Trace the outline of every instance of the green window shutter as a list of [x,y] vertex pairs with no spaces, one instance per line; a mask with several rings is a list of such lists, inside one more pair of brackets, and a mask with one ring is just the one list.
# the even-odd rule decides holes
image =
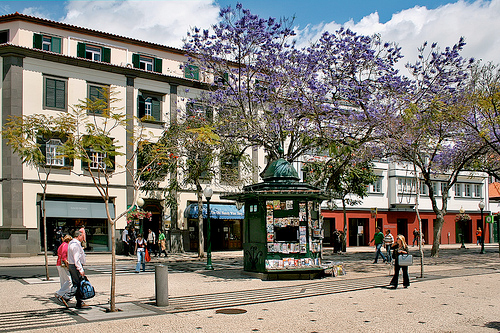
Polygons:
[[197,66],[191,65],[186,65],[185,70],[185,77],[191,79],[195,80],[199,80],[199,69]]
[[46,164],[46,142],[44,141],[42,137],[37,137],[37,143],[40,147],[40,151],[43,155],[43,161],[40,161],[44,164]]
[[55,107],[61,109],[65,109],[66,107],[66,99],[65,101],[66,96],[65,87],[66,85],[64,81],[57,80],[53,80],[55,81]]
[[102,62],[110,63],[111,61],[111,50],[110,48],[102,47]]
[[138,117],[141,118],[145,116],[145,100],[143,96],[142,95],[138,95]]
[[156,98],[152,98],[152,115],[155,121],[161,121],[161,107],[160,100],[159,100]]
[[77,48],[77,57],[82,58],[86,58],[86,44],[84,43],[78,43]]
[[132,57],[132,63],[134,68],[140,68],[140,58],[139,54],[133,54]]
[[41,34],[33,34],[33,48],[40,49],[42,49],[42,45],[43,37]]
[[46,81],[45,90],[46,88],[45,95],[45,106],[54,108],[56,105],[56,97],[55,99],[56,93],[56,84],[54,79],[48,79],[47,77]]
[[159,58],[155,58],[154,61],[154,71],[158,73],[162,73],[162,59]]
[[[104,96],[102,90],[104,88],[97,86],[89,86],[89,99],[93,102],[94,102],[99,99],[100,99],[104,100]],[[97,109],[92,112],[96,114],[101,114],[102,112],[102,110],[101,109]]]
[[52,52],[57,53],[62,53],[61,44],[61,38],[56,37],[52,37],[51,44],[51,48]]

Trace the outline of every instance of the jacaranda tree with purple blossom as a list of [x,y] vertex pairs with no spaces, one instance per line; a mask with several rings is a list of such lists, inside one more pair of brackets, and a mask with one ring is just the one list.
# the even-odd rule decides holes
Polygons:
[[[396,116],[386,121],[387,130],[386,148],[389,154],[403,162],[410,162],[416,166],[417,178],[422,180],[428,189],[428,193],[436,219],[433,232],[434,237],[431,256],[438,256],[444,217],[447,213],[447,208],[450,188],[456,183],[459,174],[470,173],[484,152],[484,145],[473,138],[472,132],[458,120],[456,116],[461,104],[461,97],[466,91],[467,72],[473,61],[464,59],[459,55],[465,44],[462,37],[459,42],[452,47],[446,47],[442,52],[436,43],[428,46],[426,42],[419,50],[419,57],[417,62],[407,65],[413,80],[406,96],[402,101],[404,106]],[[436,193],[432,185],[435,180],[441,181],[441,193]],[[441,199],[438,204],[439,195]]]

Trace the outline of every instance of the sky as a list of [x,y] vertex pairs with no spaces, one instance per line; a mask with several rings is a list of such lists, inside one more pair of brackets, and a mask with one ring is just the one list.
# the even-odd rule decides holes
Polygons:
[[0,15],[17,12],[138,39],[180,48],[188,30],[194,26],[205,29],[218,22],[220,8],[241,2],[243,7],[264,18],[293,18],[299,46],[306,46],[318,39],[324,31],[334,32],[343,26],[364,35],[380,34],[384,41],[395,42],[401,46],[404,57],[402,64],[415,61],[418,47],[426,41],[430,43],[437,42],[442,48],[454,45],[462,35],[467,43],[462,55],[467,58],[480,59],[485,62],[500,63],[500,0],[455,1],[427,0],[420,1],[402,0],[352,0],[348,1],[330,0],[213,0],[93,1],[0,1]]

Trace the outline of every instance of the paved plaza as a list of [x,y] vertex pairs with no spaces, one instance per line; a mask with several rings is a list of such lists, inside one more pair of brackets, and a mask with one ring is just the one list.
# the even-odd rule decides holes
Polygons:
[[[88,254],[87,274],[96,289],[96,297],[89,300],[90,310],[76,310],[72,301],[69,310],[57,303],[53,293],[59,288],[58,275],[52,275],[52,281],[43,281],[43,256],[27,258],[0,258],[0,332],[193,332],[458,332],[500,332],[500,261],[497,244],[487,244],[485,254],[479,254],[479,246],[467,243],[467,250],[459,249],[460,245],[443,245],[439,258],[429,258],[430,246],[426,246],[424,260],[424,277],[421,278],[420,258],[416,257],[414,265],[410,269],[411,286],[407,289],[390,290],[385,288],[390,280],[390,265],[382,263],[373,264],[374,247],[351,248],[343,255],[333,254],[329,248],[324,251],[324,260],[345,262],[347,275],[313,280],[297,280],[263,281],[242,271],[242,251],[213,252],[214,271],[204,270],[204,261],[197,260],[195,253],[173,254],[166,259],[153,259],[145,273],[133,274],[134,257],[117,256],[117,263],[120,268],[116,284],[118,312],[106,313],[110,291],[110,254]],[[169,266],[168,285],[170,305],[162,307],[155,306],[155,280],[154,265],[160,263]],[[55,257],[49,256],[49,262],[55,266]],[[412,247],[412,253],[418,256],[417,247]]]

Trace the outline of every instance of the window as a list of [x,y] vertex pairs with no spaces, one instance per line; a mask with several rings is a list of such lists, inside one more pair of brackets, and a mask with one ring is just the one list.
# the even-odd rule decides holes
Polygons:
[[441,182],[440,184],[441,196],[445,196],[443,195],[447,192],[446,189],[446,184],[445,182]]
[[89,165],[90,169],[95,170],[106,170],[106,165],[105,160],[107,156],[107,154],[103,152],[91,151],[89,153],[90,164]]
[[47,77],[46,77],[44,81],[44,108],[49,109],[66,110],[66,87],[67,81],[65,80]]
[[99,137],[85,136],[83,142],[86,149],[87,158],[82,160],[82,168],[86,169],[104,171],[110,171],[114,170],[115,162],[113,142],[112,138],[105,137],[104,140],[99,139]]
[[470,184],[464,184],[464,196],[467,197],[472,197],[472,185]]
[[7,43],[9,42],[9,30],[4,30],[0,31],[0,44]]
[[47,35],[35,34],[33,36],[33,48],[56,53],[60,53],[62,52],[61,45],[61,38]]
[[46,134],[40,134],[37,138],[37,144],[39,145],[41,153],[44,155],[45,160],[44,164],[48,166],[55,167],[69,167],[73,166],[73,160],[67,157],[65,158],[61,148],[63,144],[67,139],[67,136],[63,134],[52,133]]
[[199,67],[197,66],[187,64],[184,68],[184,77],[189,79],[198,80],[199,80]]
[[374,193],[382,193],[382,179],[380,176],[375,182],[371,184],[371,192]]
[[191,102],[186,105],[186,115],[189,117],[195,117],[201,119],[205,119],[209,121],[213,121],[213,109],[209,106],[204,105],[200,103]]
[[145,56],[138,54],[133,54],[132,57],[132,63],[134,68],[160,73],[162,73],[162,59],[153,57]]
[[479,198],[483,197],[482,196],[481,190],[482,188],[481,184],[474,184],[474,197]]
[[239,161],[238,157],[230,154],[221,157],[220,173],[221,181],[229,183],[239,180]]
[[91,110],[88,110],[89,113],[98,114],[103,114],[104,110],[108,108],[108,101],[107,97],[108,95],[107,91],[109,91],[109,87],[100,85],[89,84],[88,89],[88,97],[90,104]]
[[456,183],[454,186],[455,197],[461,197],[462,195],[462,184],[460,183]]
[[149,93],[145,92],[141,92],[138,96],[138,117],[143,121],[154,121],[161,122],[161,108],[163,96]]
[[61,140],[57,139],[51,139],[46,143],[45,148],[46,163],[47,165],[58,166],[64,166],[64,159],[63,155],[59,149],[62,144]]
[[102,47],[94,45],[90,45],[83,43],[78,43],[77,48],[77,57],[82,58],[88,59],[90,60],[103,62],[110,63],[111,59],[111,48]]
[[420,181],[420,194],[423,195],[428,195],[428,187],[425,183],[424,181]]
[[415,192],[415,183],[414,179],[404,178],[398,178],[398,193],[411,193]]

